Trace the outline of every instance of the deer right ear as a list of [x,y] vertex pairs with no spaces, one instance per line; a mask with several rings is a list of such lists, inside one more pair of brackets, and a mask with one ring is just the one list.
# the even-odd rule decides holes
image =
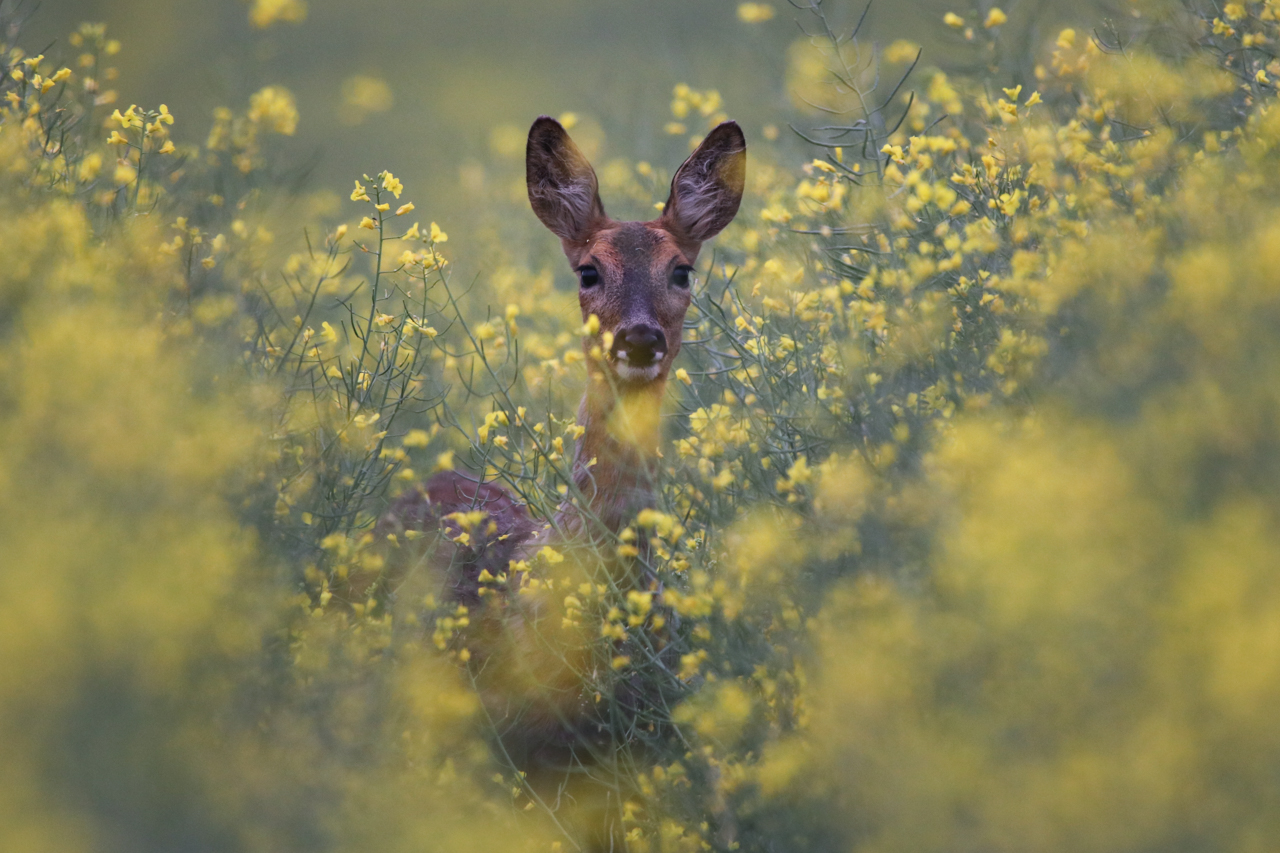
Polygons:
[[529,133],[526,154],[526,176],[529,199],[533,210],[543,224],[563,240],[573,243],[583,243],[607,218],[598,194],[598,183],[594,170],[560,123],[548,116],[541,116],[534,123]]

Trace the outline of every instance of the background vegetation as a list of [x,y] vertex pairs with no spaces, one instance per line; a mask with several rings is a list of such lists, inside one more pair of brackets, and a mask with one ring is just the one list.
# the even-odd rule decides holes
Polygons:
[[[496,849],[767,850],[1256,850],[1276,836],[1280,747],[1270,715],[1280,694],[1280,598],[1275,591],[1280,232],[1276,226],[1280,4],[1137,2],[1059,20],[1051,7],[912,7],[912,43],[860,9],[733,3],[716,12],[609,8],[584,24],[582,4],[502,10],[485,34],[547,31],[519,52],[473,54],[441,37],[420,68],[400,38],[466,24],[488,7],[432,9],[436,30],[389,10],[376,51],[318,76],[316,44],[355,12],[258,0],[200,11],[256,37],[231,51],[186,19],[124,45],[103,25],[76,25],[53,43],[22,7],[0,6],[0,772],[0,840],[18,850]],[[580,316],[556,247],[524,208],[520,155],[529,94],[544,87],[595,160],[610,211],[646,217],[690,142],[728,114],[744,120],[751,153],[744,211],[704,255],[668,411],[661,504],[604,547],[626,557],[644,527],[662,590],[621,589],[584,559],[519,567],[585,649],[583,678],[605,698],[622,681],[657,685],[660,700],[638,717],[599,702],[606,735],[558,773],[526,775],[475,697],[464,612],[440,607],[422,577],[392,589],[368,585],[408,543],[372,535],[387,500],[437,469],[459,466],[507,483],[543,518],[572,493],[564,475],[582,381]],[[193,38],[235,68],[216,110],[147,96]],[[636,44],[657,25],[706,41],[664,64]],[[746,41],[768,59],[739,67],[720,58]],[[302,180],[319,139],[335,148]],[[594,57],[617,78],[575,72]]]

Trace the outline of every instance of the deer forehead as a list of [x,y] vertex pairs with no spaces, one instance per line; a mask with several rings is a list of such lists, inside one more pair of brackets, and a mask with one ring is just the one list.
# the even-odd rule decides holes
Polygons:
[[621,222],[597,232],[587,246],[579,263],[587,263],[589,259],[593,259],[606,268],[600,272],[611,272],[629,276],[646,276],[656,270],[664,271],[675,263],[689,262],[672,236],[658,224],[647,222]]

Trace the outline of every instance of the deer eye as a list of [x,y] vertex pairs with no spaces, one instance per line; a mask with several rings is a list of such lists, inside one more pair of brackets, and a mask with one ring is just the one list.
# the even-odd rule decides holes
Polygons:
[[586,288],[592,287],[599,283],[600,277],[598,271],[594,266],[582,266],[578,271],[581,287]]
[[691,277],[694,270],[690,267],[681,265],[675,268],[671,274],[671,283],[676,287],[683,289],[689,289],[691,285]]

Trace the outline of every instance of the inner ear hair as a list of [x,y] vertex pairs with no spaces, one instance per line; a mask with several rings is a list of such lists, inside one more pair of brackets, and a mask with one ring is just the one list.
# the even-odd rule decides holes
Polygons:
[[746,151],[745,137],[736,122],[726,121],[713,129],[675,174],[662,219],[665,225],[682,239],[698,244],[713,237],[732,221],[739,208],[745,185]]
[[559,122],[547,116],[540,116],[530,128],[526,151],[526,175],[528,194],[532,209],[543,224],[563,240],[580,243],[607,218],[598,194],[598,181],[592,166]]

